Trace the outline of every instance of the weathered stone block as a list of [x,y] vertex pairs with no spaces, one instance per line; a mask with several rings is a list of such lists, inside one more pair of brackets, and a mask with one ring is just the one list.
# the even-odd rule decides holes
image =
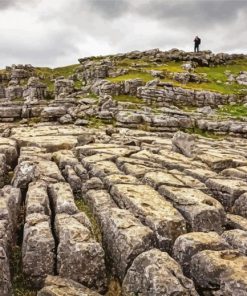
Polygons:
[[60,182],[60,183],[51,184],[49,187],[49,194],[51,198],[54,208],[56,214],[62,213],[66,213],[72,215],[78,213],[79,211],[75,204],[72,190],[69,184],[67,183]]
[[221,179],[211,178],[206,181],[206,183],[207,187],[211,190],[216,198],[222,203],[226,210],[228,210],[233,206],[236,199],[242,194],[246,192],[247,192],[247,183],[242,181],[243,180],[225,179]]
[[222,235],[222,237],[232,248],[236,249],[242,253],[243,255],[247,255],[247,231],[242,230],[238,229],[234,229],[234,230],[225,231]]
[[163,185],[159,187],[159,192],[164,196],[171,200],[175,208],[179,210],[182,215],[184,216],[189,225],[189,228],[193,231],[211,231],[222,232],[222,227],[225,222],[225,212],[221,204],[216,200],[210,196],[204,193],[199,190],[190,188],[180,188]]
[[141,224],[139,220],[132,215],[129,211],[117,208],[113,208],[106,212],[107,215],[103,221],[101,222],[102,226],[103,241],[104,249],[107,250],[108,256],[111,262],[113,267],[116,271],[118,277],[119,277],[122,281],[128,268],[134,259],[141,253],[151,248],[156,245],[156,241],[154,233],[147,227]]
[[23,272],[28,278],[32,286],[36,288],[41,288],[43,284],[45,277],[49,274],[54,274],[54,259],[55,244],[54,239],[52,235],[49,217],[45,215],[41,214],[31,214],[26,217],[26,222],[24,228],[23,242],[22,249],[22,256]]
[[224,239],[215,232],[210,232],[206,233],[202,232],[192,232],[179,236],[176,240],[173,247],[173,256],[175,260],[179,262],[182,267],[185,274],[190,277],[190,263],[193,256],[199,252],[205,250],[223,250],[231,248]]
[[90,175],[94,177],[104,178],[105,177],[109,175],[118,174],[122,174],[122,173],[113,162],[109,161],[100,161],[100,162],[88,164],[89,172]]
[[21,201],[21,194],[20,189],[14,188],[8,185],[0,189],[0,220],[4,220],[8,221],[8,231],[10,231],[12,238],[15,236],[15,232],[17,223],[17,217],[19,212]]
[[11,293],[11,282],[10,275],[9,262],[5,249],[0,245],[0,295],[3,296],[9,296]]
[[65,214],[57,214],[55,221],[56,232],[59,242],[57,253],[57,269],[60,276],[69,278],[87,286],[87,287],[96,289],[103,292],[106,287],[106,274],[104,258],[104,252],[101,246],[93,238],[90,230],[83,225],[76,219],[72,216]]
[[154,190],[150,187],[145,185],[139,185],[120,184],[112,186],[111,194],[116,202],[121,208],[125,208],[127,209],[140,219],[141,222],[149,227],[154,231],[159,247],[165,250],[169,250],[171,247],[175,239],[180,235],[186,232],[186,226],[185,221],[179,212],[173,207],[171,203],[167,201]]
[[129,269],[125,277],[122,288],[123,288],[123,295],[126,296],[139,294],[144,296],[155,295],[176,295],[187,296],[191,295],[196,296],[198,295],[195,289],[193,282],[189,279],[184,276],[181,268],[177,262],[173,259],[166,253],[156,249],[152,249],[141,254],[135,259],[132,265]]
[[77,175],[72,167],[68,165],[66,165],[64,171],[63,169],[63,173],[67,181],[70,185],[73,191],[74,192],[78,192],[80,191],[82,186],[82,182],[79,176]]
[[38,180],[40,181],[33,182],[29,184],[25,204],[26,202],[26,215],[28,216],[29,214],[36,213],[44,214],[45,215],[50,216],[51,213],[50,208],[49,200],[47,192],[47,185],[44,181]]
[[214,291],[218,290],[220,295],[245,295],[247,290],[247,270],[246,272],[247,257],[242,255],[237,251],[230,250],[218,251],[205,250],[193,256],[191,263],[191,273],[195,282],[200,288],[205,290]]

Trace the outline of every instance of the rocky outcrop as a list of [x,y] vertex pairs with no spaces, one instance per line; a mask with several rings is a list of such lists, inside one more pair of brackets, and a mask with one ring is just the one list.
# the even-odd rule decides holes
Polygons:
[[[46,89],[49,69],[40,75],[41,69],[34,69],[30,66],[14,66],[2,71],[0,77],[0,243],[0,295],[7,296],[15,294],[16,281],[25,276],[25,283],[40,296],[83,295],[132,295],[137,294],[148,295],[246,295],[247,217],[247,185],[246,122],[244,117],[236,118],[221,112],[229,109],[233,115],[240,110],[244,115],[244,105],[236,105],[236,96],[176,87],[159,79],[173,78],[181,83],[191,81],[199,83],[205,79],[192,70],[199,65],[203,66],[225,64],[243,56],[222,54],[214,55],[209,52],[187,53],[176,50],[165,52],[155,49],[150,51],[121,54],[112,57],[81,60],[81,66],[69,67],[73,73],[64,77],[59,77],[60,69],[54,69],[49,79],[55,83],[55,93]],[[165,61],[180,61],[188,72],[167,73]],[[10,275],[11,258],[21,258],[22,274],[15,267]],[[143,79],[107,79],[126,73],[132,78],[137,71]],[[222,103],[231,104],[226,108],[216,109]],[[25,91],[20,98],[16,97],[21,89]],[[243,96],[237,101],[242,103],[247,99]],[[233,74],[233,80],[225,83],[236,83],[236,78]],[[192,132],[201,134],[192,136]]]
[[54,90],[55,96],[57,96],[61,94],[71,94],[74,90],[74,84],[73,80],[65,79],[63,78],[59,78],[61,79],[56,79],[55,84],[55,92]]
[[28,81],[27,86],[23,93],[23,96],[25,100],[25,103],[31,103],[39,101],[45,99],[46,95],[47,86],[43,83],[37,78],[35,77],[31,77]]
[[172,86],[156,87],[151,87],[146,86],[142,87],[139,87],[137,91],[137,96],[145,101],[149,105],[154,104],[162,106],[166,106],[170,104],[194,106],[199,107],[207,106],[216,107],[219,105],[223,105],[228,104],[232,102],[237,99],[232,95],[225,95],[208,91],[203,91],[186,89],[179,87]]
[[154,249],[143,253],[136,258],[127,273],[123,283],[123,294],[125,296],[134,294],[139,293],[146,296],[151,295],[189,295],[197,296],[198,295],[195,289],[193,282],[189,279],[184,276],[182,272],[181,268],[177,262],[170,257],[167,253]]
[[202,289],[212,291],[218,290],[219,294],[226,295],[238,295],[245,294],[246,290],[246,273],[245,266],[247,259],[247,257],[241,255],[239,252],[230,250],[220,251],[212,251],[207,250],[200,252],[192,257],[192,266],[191,271],[193,278],[198,286]]
[[172,147],[173,151],[184,154],[184,155],[188,157],[192,157],[195,156],[196,152],[195,141],[195,137],[186,133],[180,132],[178,132],[174,134],[172,141]]
[[15,240],[15,234],[17,226],[17,218],[20,210],[21,198],[21,194],[19,189],[14,188],[10,186],[4,186],[0,191],[0,294],[4,296],[8,296],[11,294],[11,290],[12,284],[11,285],[10,266],[10,250]]

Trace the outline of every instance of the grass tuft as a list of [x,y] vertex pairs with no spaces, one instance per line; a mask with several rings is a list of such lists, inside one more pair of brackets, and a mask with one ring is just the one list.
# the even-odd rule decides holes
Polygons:
[[219,107],[218,113],[221,115],[226,115],[238,118],[247,117],[247,106],[240,104],[238,105],[226,105],[220,108]]
[[194,128],[189,128],[185,129],[185,132],[187,132],[191,134],[195,134],[201,136],[205,138],[207,138],[215,140],[222,140],[226,137],[224,135],[220,135],[213,132],[202,130],[201,129],[197,127],[192,127]]
[[11,265],[11,270],[13,275],[12,284],[12,291],[14,296],[34,296],[37,294],[36,291],[32,290],[29,289],[27,280],[24,276],[22,272],[22,262],[21,247],[19,246],[14,246],[12,249],[10,265]]
[[87,205],[83,200],[81,197],[77,199],[75,199],[75,203],[77,207],[80,211],[85,213],[89,219],[91,223],[92,227],[92,231],[95,238],[97,242],[101,242],[102,240],[102,238],[100,228],[97,222],[90,209]]

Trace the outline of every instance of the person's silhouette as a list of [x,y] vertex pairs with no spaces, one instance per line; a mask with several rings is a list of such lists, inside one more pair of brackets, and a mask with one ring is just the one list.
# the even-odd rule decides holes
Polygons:
[[194,40],[194,52],[199,52],[199,45],[201,44],[201,40],[197,35]]

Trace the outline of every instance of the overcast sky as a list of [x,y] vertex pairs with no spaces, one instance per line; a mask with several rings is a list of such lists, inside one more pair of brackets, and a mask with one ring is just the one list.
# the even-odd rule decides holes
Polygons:
[[155,48],[166,50],[177,48],[188,51],[192,50],[194,36],[199,35],[202,40],[202,49],[209,49],[216,52],[240,52],[247,53],[247,0],[0,0],[0,68],[15,63],[30,63],[36,66],[59,66],[77,63],[78,58],[88,56],[124,52],[134,50],[144,50]]

